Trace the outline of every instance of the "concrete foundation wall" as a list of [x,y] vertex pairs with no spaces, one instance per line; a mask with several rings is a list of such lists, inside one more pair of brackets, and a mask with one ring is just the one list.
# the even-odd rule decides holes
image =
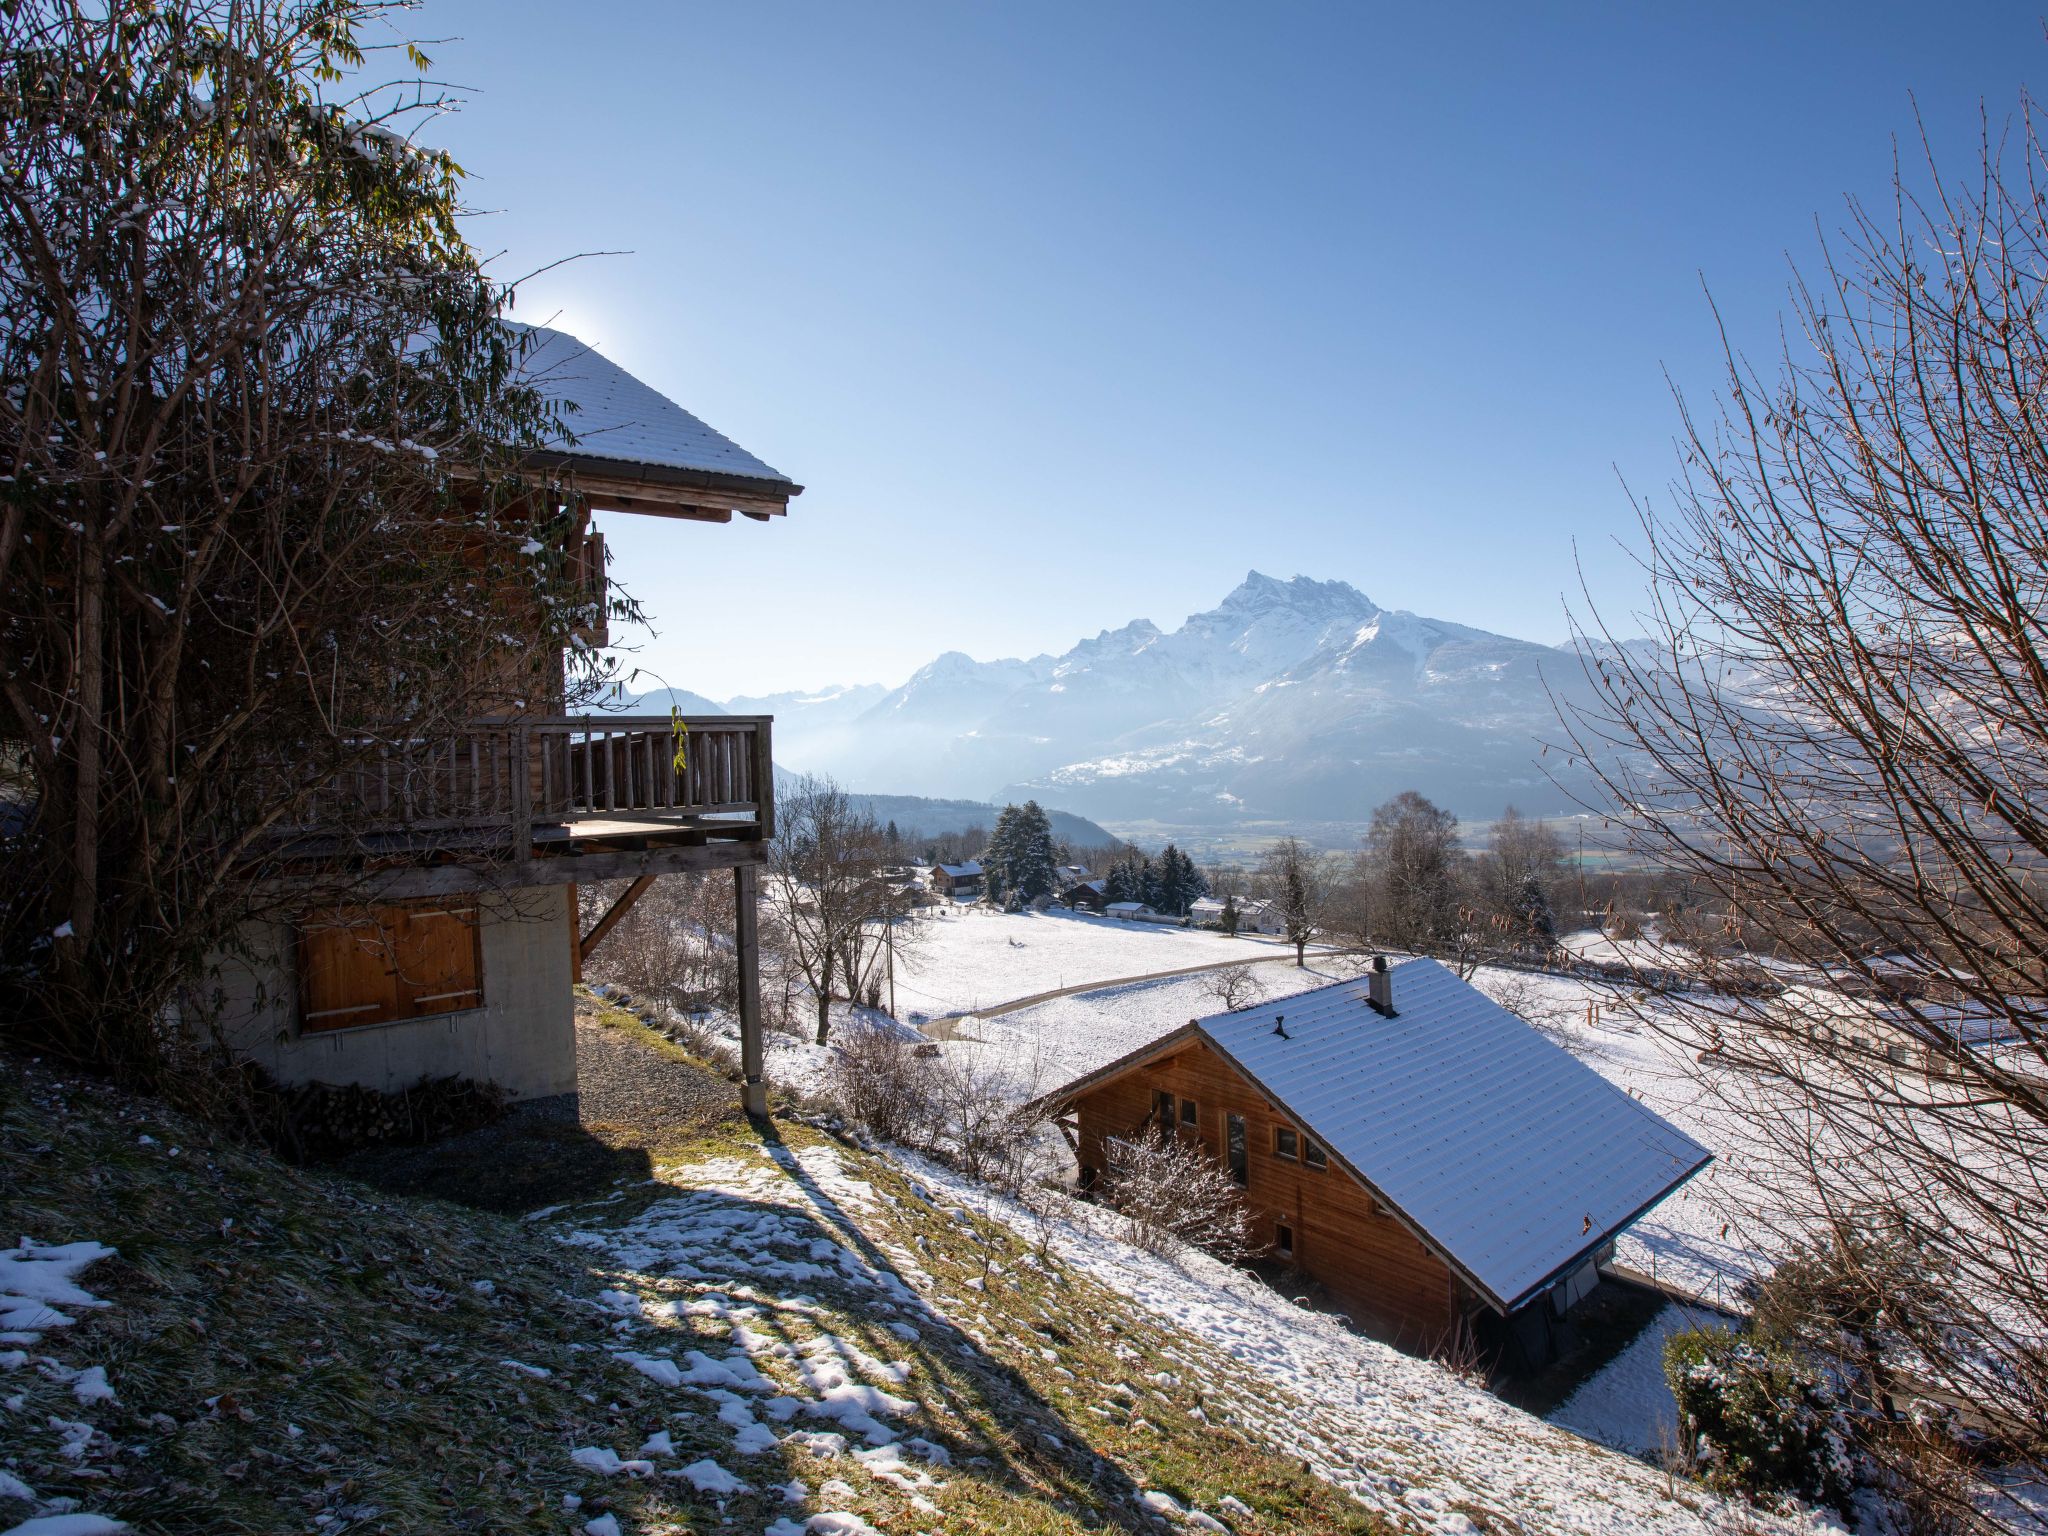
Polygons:
[[518,1101],[574,1093],[577,1085],[571,966],[574,929],[566,890],[558,886],[482,894],[479,899],[483,1007],[425,1018],[303,1034],[300,1028],[295,936],[289,922],[262,923],[244,932],[249,955],[223,958],[219,980],[220,1024],[231,1048],[261,1065],[282,1083],[354,1084],[389,1092],[448,1075],[501,1084]]

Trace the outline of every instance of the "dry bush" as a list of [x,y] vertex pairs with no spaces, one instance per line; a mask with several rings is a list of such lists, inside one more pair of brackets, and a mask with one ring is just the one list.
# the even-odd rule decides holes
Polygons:
[[826,1084],[829,1098],[854,1124],[877,1138],[915,1148],[930,1148],[940,1125],[937,1088],[938,1064],[921,1043],[882,1027],[869,1025],[845,1029],[839,1036]]
[[1574,1009],[1547,992],[1539,982],[1530,976],[1514,972],[1500,972],[1490,976],[1483,990],[1500,1006],[1516,1016],[1555,1043],[1569,1047],[1573,1039],[1569,1025]]
[[1171,1137],[1112,1143],[1110,1164],[1098,1188],[1101,1201],[1124,1217],[1125,1239],[1150,1252],[1164,1252],[1181,1243],[1197,1247],[1226,1262],[1239,1262],[1256,1252],[1242,1189],[1219,1164],[1193,1144]]
[[827,1095],[841,1112],[869,1134],[934,1156],[973,1179],[1013,1195],[1029,1190],[1052,1171],[1040,1153],[1039,1134],[1045,1117],[1030,1104],[1036,1096],[1036,1078],[978,1054],[940,1054],[936,1045],[870,1024],[841,1032],[827,1080]]
[[1618,910],[1608,915],[1602,926],[1602,932],[1609,939],[1619,941],[1633,941],[1643,939],[1645,932],[1644,925],[1637,914],[1626,910]]
[[1204,978],[1203,991],[1226,1011],[1234,1010],[1258,1001],[1264,994],[1264,984],[1248,964],[1237,964],[1210,972]]

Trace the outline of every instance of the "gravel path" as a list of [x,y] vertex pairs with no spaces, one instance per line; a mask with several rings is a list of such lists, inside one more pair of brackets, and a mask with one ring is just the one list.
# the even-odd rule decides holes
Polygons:
[[580,1119],[586,1127],[601,1128],[609,1140],[626,1131],[652,1141],[696,1130],[738,1112],[739,1089],[721,1076],[663,1054],[625,1031],[600,1024],[580,1010],[576,1022]]

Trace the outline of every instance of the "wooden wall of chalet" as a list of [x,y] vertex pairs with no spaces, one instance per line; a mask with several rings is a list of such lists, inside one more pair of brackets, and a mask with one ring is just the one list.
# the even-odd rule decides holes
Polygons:
[[1275,1127],[1301,1128],[1205,1043],[1197,1041],[1168,1058],[1137,1067],[1075,1100],[1082,1167],[1099,1170],[1107,1166],[1104,1138],[1142,1135],[1157,1091],[1173,1093],[1177,1105],[1190,1098],[1196,1103],[1200,1145],[1220,1162],[1224,1154],[1224,1116],[1233,1112],[1246,1120],[1248,1152],[1246,1193],[1260,1244],[1270,1244],[1278,1222],[1294,1232],[1294,1264],[1324,1287],[1360,1325],[1402,1347],[1423,1352],[1445,1343],[1459,1309],[1455,1298],[1461,1290],[1446,1266],[1333,1161],[1320,1170],[1275,1156]]

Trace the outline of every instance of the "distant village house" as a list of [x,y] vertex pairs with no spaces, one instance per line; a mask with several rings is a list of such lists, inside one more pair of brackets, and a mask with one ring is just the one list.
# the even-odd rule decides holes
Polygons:
[[938,863],[932,866],[927,875],[927,885],[934,895],[950,898],[977,898],[983,890],[984,870],[979,861],[971,860],[956,864]]

